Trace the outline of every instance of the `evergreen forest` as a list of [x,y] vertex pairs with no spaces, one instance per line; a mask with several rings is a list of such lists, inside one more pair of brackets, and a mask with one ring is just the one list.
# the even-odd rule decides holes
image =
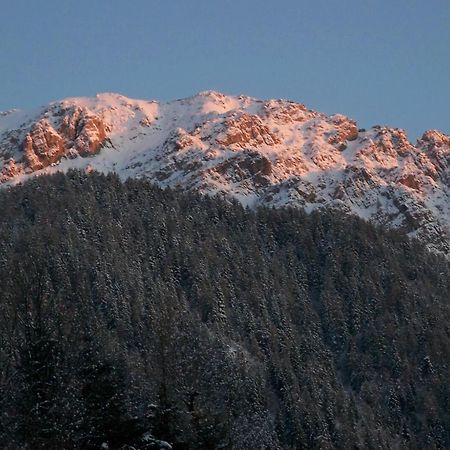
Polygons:
[[227,449],[231,450],[358,449],[450,449],[450,265],[444,258],[430,253],[418,242],[332,209],[307,214],[298,208],[246,210],[236,201],[159,188],[143,180],[122,181],[115,175],[76,172],[43,176],[0,191],[0,447],[6,450],[119,449]]

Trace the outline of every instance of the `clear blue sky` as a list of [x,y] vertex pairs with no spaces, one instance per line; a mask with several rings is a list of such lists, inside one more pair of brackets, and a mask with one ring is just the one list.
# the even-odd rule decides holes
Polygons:
[[245,94],[262,98],[289,98],[326,113],[340,112],[357,119],[361,126],[384,124],[406,128],[413,140],[427,128],[438,128],[450,134],[450,0],[216,0],[79,0],[75,1],[63,0],[0,0],[1,21],[0,32],[0,110],[36,106],[64,97],[94,94],[98,92],[118,92],[131,97],[166,100],[188,96],[203,90],[212,89],[231,94]]

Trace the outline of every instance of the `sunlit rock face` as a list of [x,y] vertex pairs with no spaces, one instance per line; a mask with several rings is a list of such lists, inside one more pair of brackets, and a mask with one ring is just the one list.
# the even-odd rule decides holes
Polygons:
[[224,125],[225,131],[223,137],[218,137],[216,141],[219,145],[226,146],[230,146],[234,145],[240,148],[258,147],[263,145],[272,146],[280,143],[280,141],[276,134],[272,133],[267,125],[265,125],[261,118],[256,115],[242,114],[237,117],[227,118]]
[[74,105],[67,105],[63,102],[59,104],[54,104],[45,109],[35,118],[15,129],[7,129],[1,136],[0,148],[3,158],[3,168],[0,180],[4,181],[21,174],[30,174],[60,162],[62,158],[75,158],[79,156],[83,157],[95,154],[99,151],[101,147],[108,143],[107,135],[108,127],[104,121],[85,107]]
[[33,171],[38,170],[58,161],[64,156],[71,157],[92,155],[99,151],[106,139],[106,131],[107,127],[102,119],[89,112],[88,110],[80,108],[70,108],[69,110],[61,111],[61,123],[56,123],[56,130],[53,126],[47,119],[42,119],[35,123],[27,134],[23,142],[24,159],[25,169],[29,168]]
[[341,114],[327,115],[309,109],[302,104],[286,100],[260,100],[244,96],[230,96],[207,90],[195,96],[166,103],[132,99],[116,94],[100,94],[93,98],[73,98],[53,103],[34,111],[10,111],[0,114],[0,182],[4,185],[15,183],[35,174],[43,174],[75,168],[119,173],[122,177],[148,178],[157,184],[236,198],[246,206],[254,207],[259,205],[304,207],[309,211],[328,206],[388,227],[400,229],[427,242],[430,249],[450,255],[449,235],[450,223],[450,137],[436,130],[427,131],[415,144],[410,142],[404,130],[381,126],[361,130],[355,121]]

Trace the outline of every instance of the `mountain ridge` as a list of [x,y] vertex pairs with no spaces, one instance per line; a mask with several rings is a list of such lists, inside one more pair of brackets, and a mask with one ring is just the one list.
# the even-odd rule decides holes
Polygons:
[[261,100],[244,96],[227,96],[215,91],[205,91],[187,98],[166,102],[130,99],[119,94],[105,93],[92,97],[73,97],[27,112],[15,110],[0,114],[0,183],[7,186],[21,181],[32,175],[79,169],[118,173],[123,178],[147,178],[163,187],[179,187],[200,192],[234,197],[247,206],[267,205],[278,207],[287,205],[305,208],[308,212],[323,207],[335,208],[387,227],[400,229],[425,242],[431,250],[450,255],[450,137],[436,130],[429,130],[413,145],[403,129],[377,125],[368,129],[358,128],[357,122],[341,114],[328,115],[309,109],[303,104],[287,100]]

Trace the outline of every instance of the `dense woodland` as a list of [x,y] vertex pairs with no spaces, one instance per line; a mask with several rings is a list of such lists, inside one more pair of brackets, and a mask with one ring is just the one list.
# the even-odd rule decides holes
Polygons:
[[156,188],[145,181],[132,180],[122,183],[115,175],[71,173],[38,178],[0,193],[0,446],[5,449],[196,449],[450,449],[450,274],[449,263],[398,233],[382,231],[356,218],[332,211],[309,214],[293,209],[247,211],[235,202]]

